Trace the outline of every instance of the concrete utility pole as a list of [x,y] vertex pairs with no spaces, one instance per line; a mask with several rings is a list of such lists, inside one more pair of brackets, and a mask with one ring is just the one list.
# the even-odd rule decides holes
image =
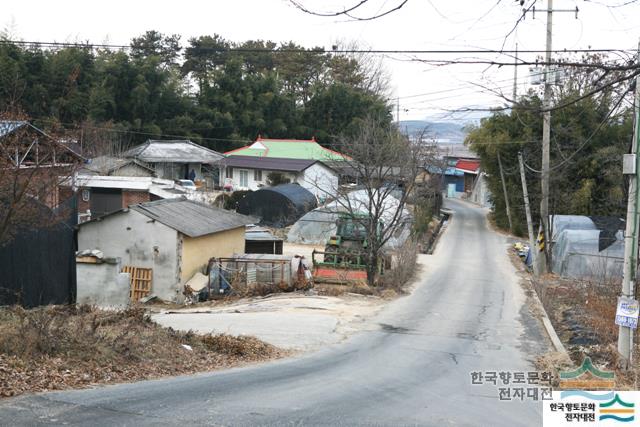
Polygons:
[[[541,182],[541,191],[540,216],[544,239],[544,256],[537,257],[539,261],[538,265],[540,273],[544,273],[549,271],[549,264],[551,255],[550,250],[549,204],[550,161],[551,101],[553,79],[551,75],[552,70],[551,65],[552,42],[553,26],[553,12],[569,12],[574,13],[577,20],[579,10],[577,6],[573,9],[553,9],[553,0],[548,0],[546,14],[547,14],[546,31],[546,48],[544,74],[544,94],[542,107],[543,111],[542,159]],[[531,10],[535,15],[536,9]]]
[[518,58],[518,45],[516,42],[515,47],[514,70],[514,74],[513,91],[512,98],[514,102],[514,104],[517,100],[517,78],[518,72],[517,74]]
[[530,253],[532,258],[532,264],[535,277],[539,275],[539,271],[537,263],[537,253],[535,243],[536,243],[535,236],[533,232],[533,226],[530,207],[525,172],[523,157],[521,151],[518,154],[520,173],[524,199],[528,233],[530,249]]
[[[636,77],[635,86],[634,133],[633,138],[629,166],[623,168],[623,173],[630,175],[625,234],[624,265],[622,287],[621,293],[623,297],[634,298],[635,292],[635,283],[637,275],[638,255],[638,233],[640,218],[640,212],[637,205],[640,200],[640,173],[640,156],[638,156],[638,146],[640,134],[640,78]],[[622,364],[625,369],[631,367],[633,343],[633,329],[629,327],[619,326],[618,345],[618,351],[622,358]],[[640,42],[637,52],[640,56]]]
[[552,91],[550,70],[553,26],[553,0],[548,0],[546,31],[546,45],[544,83],[543,114],[542,155],[541,197],[540,213],[544,236],[544,255],[539,257],[538,272],[545,273],[549,271],[548,263],[549,259],[550,235],[549,230],[549,195],[550,165],[550,144],[551,116],[550,107]]
[[502,186],[504,194],[505,203],[507,216],[508,217],[509,227],[510,232],[514,231],[513,230],[511,213],[509,204],[508,193],[506,187],[502,165],[501,158],[499,150],[497,155]]

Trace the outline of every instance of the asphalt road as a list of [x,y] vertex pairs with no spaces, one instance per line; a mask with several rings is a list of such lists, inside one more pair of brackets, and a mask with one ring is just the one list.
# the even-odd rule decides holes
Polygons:
[[433,425],[506,426],[541,425],[541,402],[498,400],[498,387],[471,385],[471,371],[533,371],[531,362],[537,352],[547,350],[546,338],[524,305],[525,298],[506,253],[506,239],[486,228],[485,211],[460,201],[448,201],[448,207],[456,212],[432,257],[427,280],[419,285],[410,296],[399,299],[390,304],[372,321],[377,327],[353,337],[346,342],[301,358],[221,372],[104,387],[88,390],[39,394],[0,401],[0,425],[186,425]]

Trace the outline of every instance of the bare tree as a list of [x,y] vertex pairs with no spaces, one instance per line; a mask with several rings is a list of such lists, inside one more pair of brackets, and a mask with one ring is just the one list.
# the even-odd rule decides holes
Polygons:
[[[333,46],[334,51],[342,52],[333,55],[330,65],[334,65],[338,62],[354,63],[357,68],[359,79],[354,85],[364,90],[386,98],[390,97],[390,84],[391,78],[389,72],[384,66],[383,57],[370,53],[370,46],[362,46],[359,42],[353,41],[349,42],[338,40]],[[335,80],[339,80],[339,76],[332,76]],[[340,67],[334,67],[333,73]]]
[[[383,250],[386,243],[404,227],[408,226],[406,205],[413,195],[425,166],[433,157],[432,147],[419,139],[412,142],[395,128],[385,125],[374,119],[366,119],[354,136],[340,138],[341,152],[348,157],[344,161],[343,169],[349,171],[357,183],[356,192],[351,192],[338,188],[333,192],[323,189],[330,196],[336,198],[333,202],[353,220],[364,231],[367,244],[363,249],[366,261],[367,281],[370,286],[375,284],[379,263],[384,261]],[[364,197],[355,197],[356,193]]]
[[22,114],[2,114],[0,118],[0,246],[9,242],[21,231],[54,225],[67,216],[63,209],[58,209],[61,202],[59,187],[62,182],[68,182],[72,177],[81,157],[49,135],[29,123]]

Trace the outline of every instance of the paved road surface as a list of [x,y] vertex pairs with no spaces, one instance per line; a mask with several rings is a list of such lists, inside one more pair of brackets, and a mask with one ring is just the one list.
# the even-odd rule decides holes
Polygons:
[[547,343],[536,322],[523,307],[524,297],[506,253],[506,239],[487,229],[483,210],[459,201],[449,201],[448,206],[456,212],[433,257],[427,281],[419,285],[412,295],[395,301],[373,320],[379,328],[358,334],[346,342],[302,358],[222,372],[105,387],[89,390],[49,393],[0,401],[0,425],[68,424],[73,425],[365,425],[500,426],[541,425],[541,403],[499,401],[495,386],[471,386],[469,372],[492,370],[530,370],[534,352],[545,350]]

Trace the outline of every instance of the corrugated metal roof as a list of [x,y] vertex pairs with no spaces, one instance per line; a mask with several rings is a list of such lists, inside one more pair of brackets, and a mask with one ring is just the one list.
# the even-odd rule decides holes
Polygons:
[[236,253],[229,257],[237,260],[254,261],[291,261],[291,259],[295,257],[292,255],[270,254],[240,254]]
[[143,144],[135,147],[125,152],[123,157],[132,157],[144,162],[153,163],[163,162],[182,163],[215,163],[221,160],[224,156],[217,152],[204,147],[187,140],[149,140]]
[[281,241],[284,239],[277,237],[271,233],[268,229],[261,227],[250,227],[245,230],[245,240],[254,241]]
[[283,239],[279,238],[268,232],[246,232],[245,235],[245,240],[252,241],[283,241]]
[[480,166],[480,161],[478,160],[469,160],[459,159],[456,164],[456,168],[462,170],[467,171],[473,173],[477,173],[478,170]]
[[179,198],[177,199],[167,199],[130,206],[131,209],[174,229],[190,237],[197,237],[241,227],[256,222],[255,218],[222,209],[212,207],[185,199]]
[[434,165],[428,165],[426,168],[427,171],[432,174],[442,174],[450,176],[463,176],[464,174],[463,170],[458,170],[454,167],[441,167]]
[[304,159],[276,158],[243,156],[242,156],[230,156],[223,160],[224,166],[243,168],[267,170],[273,170],[299,172],[304,170],[319,161],[316,160]]

